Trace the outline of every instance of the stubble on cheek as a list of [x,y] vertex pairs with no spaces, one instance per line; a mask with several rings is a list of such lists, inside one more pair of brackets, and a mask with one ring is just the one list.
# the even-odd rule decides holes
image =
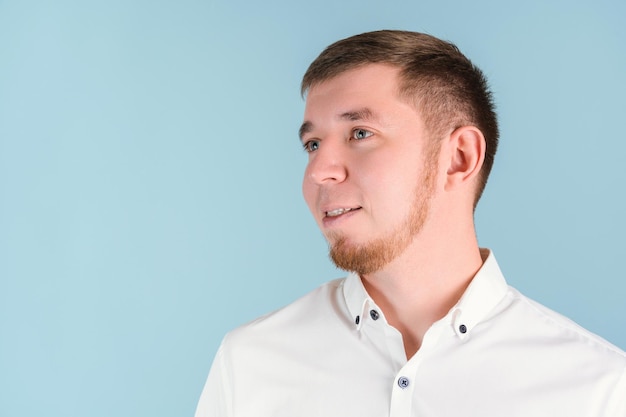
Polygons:
[[434,165],[428,165],[423,180],[415,193],[415,198],[409,212],[403,222],[395,229],[382,236],[361,244],[352,242],[345,236],[335,233],[326,236],[329,243],[329,256],[335,265],[342,270],[357,272],[360,276],[379,271],[403,253],[422,229],[429,214],[431,200],[434,190],[436,171]]

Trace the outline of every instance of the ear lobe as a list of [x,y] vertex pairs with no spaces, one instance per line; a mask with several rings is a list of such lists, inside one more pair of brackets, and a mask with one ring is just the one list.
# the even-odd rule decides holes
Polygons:
[[481,131],[477,128],[473,126],[464,126],[455,130],[449,137],[449,144],[450,156],[445,187],[447,191],[462,184],[471,183],[478,174],[483,164],[486,146],[484,137]]

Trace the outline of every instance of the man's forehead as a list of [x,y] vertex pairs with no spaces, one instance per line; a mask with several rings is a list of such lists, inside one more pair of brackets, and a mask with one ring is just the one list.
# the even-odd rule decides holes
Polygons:
[[306,101],[304,115],[304,121],[300,127],[299,134],[300,139],[315,128],[319,128],[318,124],[327,121],[365,121],[382,123],[387,119],[388,111],[400,102],[404,104],[409,104],[400,91],[401,78],[400,77],[401,69],[395,65],[372,63],[349,69],[328,79],[312,84],[306,95]]
[[330,105],[343,107],[336,112],[349,112],[361,107],[374,107],[370,102],[385,98],[402,98],[401,89],[400,67],[377,63],[364,65],[344,71],[327,79],[312,83],[305,95],[305,120],[308,112],[314,107],[316,111]]

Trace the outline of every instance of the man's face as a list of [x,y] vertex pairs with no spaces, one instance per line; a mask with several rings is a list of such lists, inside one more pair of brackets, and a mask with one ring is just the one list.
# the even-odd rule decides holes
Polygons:
[[414,107],[398,97],[398,69],[385,65],[372,64],[346,72],[311,88],[307,95],[304,122],[301,129],[302,143],[310,155],[303,182],[303,193],[310,210],[329,243],[332,259],[340,268],[364,274],[378,271],[402,253],[419,233],[428,217],[429,201],[434,191],[437,152],[433,151],[420,116]]

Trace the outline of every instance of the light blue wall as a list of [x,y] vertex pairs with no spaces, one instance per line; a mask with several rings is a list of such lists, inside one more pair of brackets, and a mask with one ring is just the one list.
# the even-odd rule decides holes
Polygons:
[[297,89],[306,66],[327,44],[349,35],[382,27],[424,31],[454,41],[489,75],[501,117],[502,145],[487,192],[477,212],[480,244],[493,248],[511,284],[626,349],[625,199],[626,109],[626,3],[618,0],[504,2],[500,1],[221,1],[0,1],[0,416],[191,416],[215,351],[225,331],[285,304],[323,282],[343,274],[327,262],[325,245],[300,196],[300,180],[306,159],[296,139],[303,106]]

